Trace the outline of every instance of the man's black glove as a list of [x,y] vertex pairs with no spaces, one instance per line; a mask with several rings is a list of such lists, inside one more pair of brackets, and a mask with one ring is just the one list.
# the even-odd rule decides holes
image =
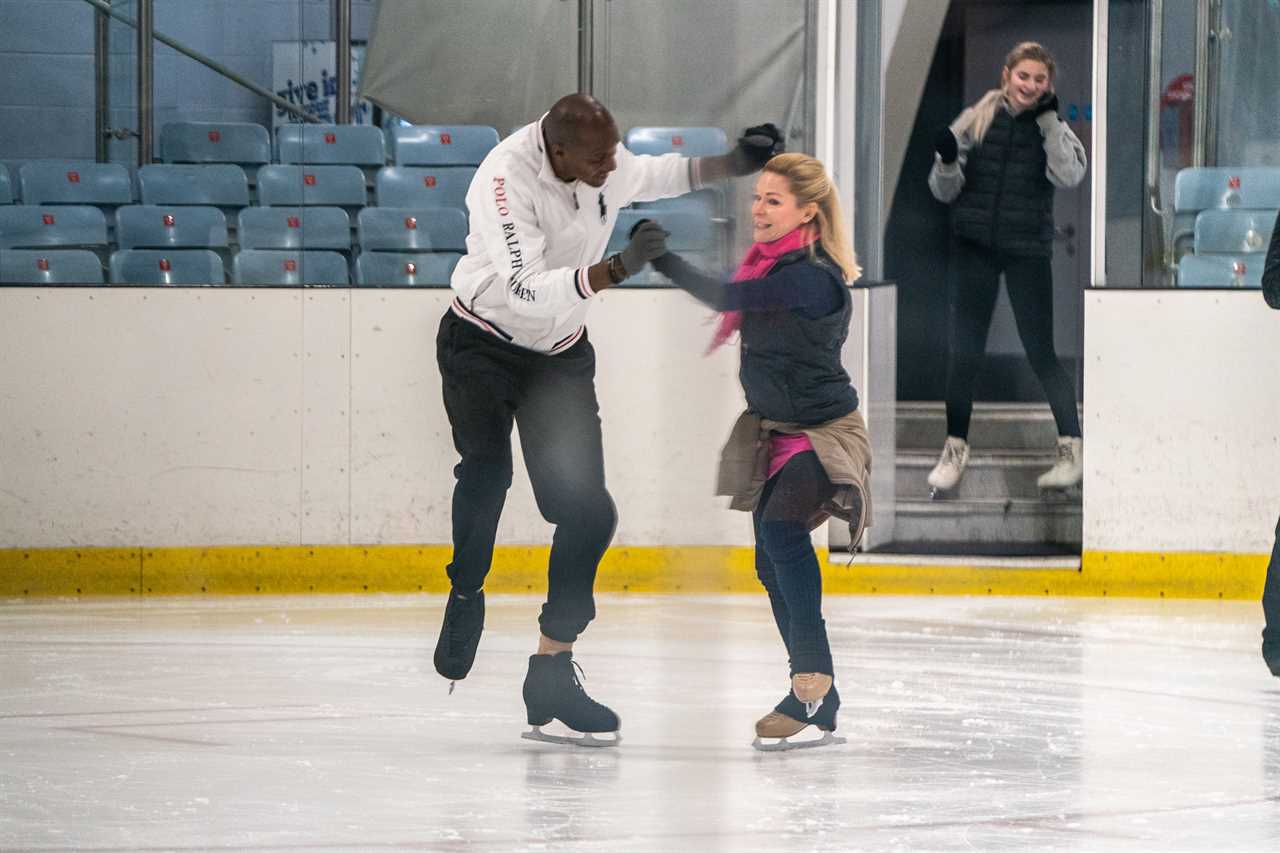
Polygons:
[[620,254],[619,258],[628,276],[633,276],[640,272],[646,263],[667,253],[666,238],[670,235],[659,224],[651,220],[644,219],[638,222],[632,228],[629,235],[630,241]]
[[737,146],[732,153],[735,174],[742,175],[750,174],[760,170],[773,156],[784,152],[785,144],[782,135],[776,126],[770,123],[747,128],[737,142]]
[[953,163],[957,160],[959,151],[956,137],[949,127],[944,127],[937,135],[934,142],[934,148],[940,158],[942,163],[947,164]]
[[1033,119],[1039,119],[1045,112],[1053,112],[1056,117],[1059,106],[1059,99],[1055,92],[1049,91],[1043,94],[1038,100],[1034,108]]

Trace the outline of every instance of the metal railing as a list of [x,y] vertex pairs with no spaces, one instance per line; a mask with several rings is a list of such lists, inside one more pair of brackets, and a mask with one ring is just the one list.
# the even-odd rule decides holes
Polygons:
[[1163,0],[1149,0],[1148,110],[1146,142],[1146,186],[1147,204],[1142,214],[1145,250],[1143,277],[1146,282],[1159,281],[1161,285],[1172,260],[1172,250],[1165,235],[1171,224],[1171,213],[1164,207],[1161,195],[1161,179],[1160,116],[1162,100],[1161,84],[1163,57],[1163,29],[1164,17]]
[[[138,16],[136,20],[125,15],[113,7],[111,0],[82,0],[98,11],[95,22],[96,117],[97,142],[95,148],[99,162],[108,159],[107,142],[111,139],[139,138],[138,155],[140,165],[150,162],[154,135],[153,100],[153,44],[157,41],[188,57],[305,122],[320,123],[320,119],[272,91],[253,82],[213,59],[154,29],[153,0],[138,0]],[[138,100],[137,130],[114,129],[109,126],[109,31],[107,18],[112,18],[138,31]],[[335,117],[338,123],[349,123],[351,108],[351,62],[350,58],[351,0],[332,0],[337,49],[337,104]]]

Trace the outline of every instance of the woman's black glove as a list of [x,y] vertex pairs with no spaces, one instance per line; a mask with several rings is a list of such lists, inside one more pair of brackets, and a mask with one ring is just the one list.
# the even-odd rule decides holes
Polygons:
[[1038,100],[1034,108],[1033,119],[1039,119],[1041,115],[1047,112],[1052,112],[1056,115],[1059,108],[1059,99],[1055,92],[1050,91],[1043,94]]
[[735,174],[742,175],[750,174],[760,170],[773,156],[785,152],[785,143],[778,128],[771,122],[745,129],[732,153]]
[[640,272],[646,263],[668,252],[665,240],[670,235],[658,223],[644,218],[633,226],[629,234],[630,243],[619,253],[620,260],[628,276],[633,276]]
[[956,137],[949,127],[944,127],[935,138],[934,145],[935,150],[944,164],[951,164],[957,160],[959,151]]

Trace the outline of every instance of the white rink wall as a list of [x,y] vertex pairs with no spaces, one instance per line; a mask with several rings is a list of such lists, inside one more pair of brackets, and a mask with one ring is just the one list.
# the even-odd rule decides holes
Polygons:
[[1085,294],[1085,457],[1084,544],[1085,550],[1270,553],[1280,506],[1280,311],[1269,310],[1258,291],[1092,291]]
[[[378,290],[3,288],[0,302],[0,547],[289,545],[449,543],[453,450],[442,405],[434,352],[435,327],[451,296],[448,290]],[[1280,502],[1280,312],[1268,311],[1258,293],[1095,291],[1086,294],[1086,472],[1084,546],[1088,551],[1269,551]],[[711,495],[719,448],[742,403],[732,348],[704,358],[711,314],[678,290],[615,290],[598,296],[588,324],[596,350],[609,486],[620,508],[616,545],[749,545],[750,521]],[[503,544],[546,544],[551,530],[537,512],[518,452],[515,477],[498,536]]]
[[[453,450],[435,359],[435,330],[452,294],[448,289],[384,290],[0,288],[0,547],[400,544],[449,542]],[[621,512],[616,545],[750,544],[750,520],[711,495],[719,448],[742,404],[732,347],[704,359],[711,313],[677,290],[617,290],[597,296],[588,326],[597,353],[608,484]],[[538,514],[517,448],[516,475],[499,530],[500,543],[546,544],[552,528]]]

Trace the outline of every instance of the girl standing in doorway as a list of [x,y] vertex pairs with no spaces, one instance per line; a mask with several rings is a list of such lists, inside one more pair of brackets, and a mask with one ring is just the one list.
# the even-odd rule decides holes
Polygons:
[[1058,103],[1053,84],[1056,67],[1052,55],[1036,42],[1022,42],[1006,56],[1000,88],[991,90],[939,133],[935,142],[936,158],[928,180],[935,198],[951,206],[955,270],[950,301],[951,351],[946,397],[947,436],[940,459],[927,478],[934,495],[956,488],[969,457],[968,436],[975,378],[981,364],[1002,272],[1025,352],[1049,400],[1058,431],[1056,464],[1038,479],[1040,489],[1068,488],[1082,480],[1082,441],[1074,387],[1056,354],[1053,337],[1053,198],[1056,187],[1071,188],[1080,183],[1088,166],[1083,145],[1057,113]]

